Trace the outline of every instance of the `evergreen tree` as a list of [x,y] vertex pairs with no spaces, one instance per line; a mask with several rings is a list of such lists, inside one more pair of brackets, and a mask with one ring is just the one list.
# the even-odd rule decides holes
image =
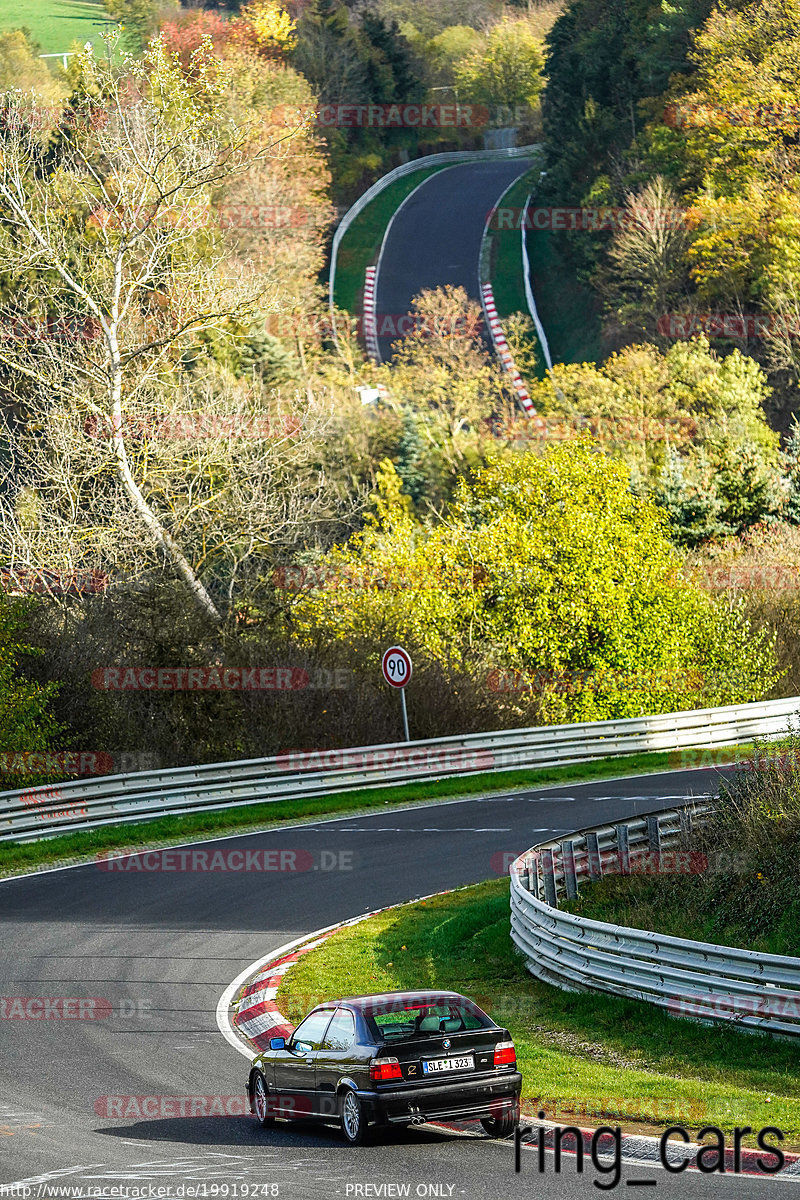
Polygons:
[[389,22],[376,11],[366,11],[363,16],[361,26],[364,42],[366,74],[372,98],[379,103],[404,102],[421,99],[423,92],[423,85],[412,48],[407,40],[401,33],[396,21]]
[[654,500],[665,512],[669,521],[671,539],[677,544],[691,549],[712,537],[724,536],[734,531],[720,519],[722,503],[714,490],[705,488],[688,480],[684,459],[674,450],[670,450],[665,462],[657,485],[653,493]]

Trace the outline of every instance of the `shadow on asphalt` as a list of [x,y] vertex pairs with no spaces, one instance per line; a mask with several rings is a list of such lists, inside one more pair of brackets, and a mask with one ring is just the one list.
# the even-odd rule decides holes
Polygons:
[[[338,1146],[350,1150],[337,1129],[310,1122],[277,1122],[273,1127],[263,1128],[251,1117],[186,1117],[134,1122],[95,1129],[99,1135],[120,1138],[134,1138],[156,1142],[209,1146],[258,1145],[277,1148],[302,1146],[316,1148]],[[452,1140],[461,1136],[458,1132],[446,1128],[400,1126],[374,1132],[369,1145],[409,1145],[418,1146]]]

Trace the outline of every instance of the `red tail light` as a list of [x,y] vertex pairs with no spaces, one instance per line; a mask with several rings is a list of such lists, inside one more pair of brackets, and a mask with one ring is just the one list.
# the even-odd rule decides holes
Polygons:
[[513,1041],[506,1041],[495,1044],[494,1053],[494,1066],[516,1065],[516,1054]]
[[369,1072],[370,1080],[376,1082],[384,1082],[397,1079],[402,1079],[402,1071],[397,1058],[373,1059],[370,1064]]

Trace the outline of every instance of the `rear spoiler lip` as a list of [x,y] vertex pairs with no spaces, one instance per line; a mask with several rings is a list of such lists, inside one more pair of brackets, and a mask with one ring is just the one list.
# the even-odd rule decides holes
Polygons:
[[[409,1038],[383,1041],[377,1045],[375,1056],[389,1057],[395,1055],[396,1051],[407,1050],[419,1051],[421,1045],[433,1043],[440,1045],[443,1038],[473,1040],[479,1040],[483,1037],[491,1036],[493,1046],[502,1041],[513,1041],[511,1034],[505,1029],[498,1026],[481,1030],[464,1030],[454,1033],[433,1034],[427,1037]],[[469,1047],[460,1042],[458,1050],[466,1052],[472,1049],[489,1049],[488,1045],[481,1047]],[[424,1052],[429,1054],[433,1051],[429,1049]]]

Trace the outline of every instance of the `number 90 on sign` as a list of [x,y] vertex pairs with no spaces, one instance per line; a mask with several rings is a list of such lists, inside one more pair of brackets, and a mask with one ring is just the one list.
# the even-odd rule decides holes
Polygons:
[[396,688],[404,688],[410,679],[412,671],[412,666],[410,658],[406,651],[399,647],[392,647],[385,652],[382,661],[382,668],[384,677],[387,683]]

